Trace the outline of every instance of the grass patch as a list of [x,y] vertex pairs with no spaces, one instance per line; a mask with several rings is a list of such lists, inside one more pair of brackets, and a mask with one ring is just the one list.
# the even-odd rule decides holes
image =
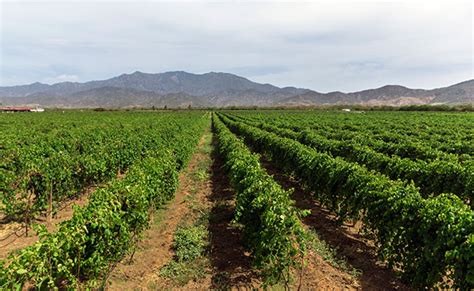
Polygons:
[[[173,242],[174,258],[167,264],[160,269],[159,276],[170,279],[172,283],[179,286],[183,286],[192,281],[197,281],[202,278],[208,273],[210,263],[206,253],[209,243],[209,234],[207,229],[210,213],[204,204],[198,200],[196,196],[203,182],[210,179],[210,172],[211,160],[207,159],[200,159],[193,170],[185,174],[190,181],[189,188],[190,195],[184,198],[192,212],[184,217],[175,232]],[[201,153],[207,154],[212,151],[211,140],[211,134],[205,134],[205,144],[197,150]]]
[[208,234],[206,228],[203,226],[192,226],[188,227],[178,227],[175,233],[173,248],[178,261],[180,262],[193,260],[197,258],[203,254],[206,244],[206,239]]
[[176,285],[182,286],[186,285],[189,281],[196,281],[204,277],[205,277],[208,264],[207,258],[201,257],[191,262],[181,262],[173,260],[171,261],[160,270],[160,276],[171,279]]
[[209,154],[211,153],[213,149],[212,144],[212,135],[210,132],[206,132],[204,135],[204,143],[200,150],[201,152],[205,154]]
[[165,204],[154,210],[152,213],[151,225],[156,226],[161,226],[166,217],[166,211],[168,206],[169,205]]
[[197,181],[202,182],[208,180],[210,177],[210,175],[206,166],[205,169],[199,169],[195,172],[194,177]]
[[202,214],[196,221],[194,225],[184,226],[179,226],[176,231],[174,236],[173,249],[175,253],[174,259],[160,269],[160,276],[171,280],[175,285],[183,286],[192,280],[196,281],[201,278],[205,277],[208,269],[209,263],[208,259],[205,254],[208,244],[208,231],[206,227],[208,220],[208,215]]
[[313,229],[308,231],[309,241],[309,246],[313,251],[319,255],[327,262],[334,267],[339,269],[349,274],[354,277],[357,277],[361,275],[361,271],[355,268],[348,263],[345,259],[337,255],[337,250],[333,248],[323,240],[321,240],[315,230]]
[[[205,205],[204,205],[199,201],[197,199],[194,194],[195,193],[191,193],[191,195],[186,196],[184,200],[185,201],[187,202],[187,205],[194,215],[188,216],[187,216],[182,220],[185,221],[191,221],[195,219],[196,214],[199,215],[198,220],[202,218],[203,215],[205,217],[209,215],[207,213],[208,211]],[[194,224],[198,225],[202,223],[201,222],[197,222]]]

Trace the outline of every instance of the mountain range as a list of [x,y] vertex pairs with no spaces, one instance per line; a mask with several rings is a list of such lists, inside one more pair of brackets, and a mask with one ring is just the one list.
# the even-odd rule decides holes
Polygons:
[[474,79],[446,87],[428,90],[420,89],[412,89],[397,85],[389,85],[378,88],[349,93],[338,92],[321,93],[313,90],[291,87],[282,88],[269,84],[261,84],[233,74],[212,72],[203,74],[194,74],[181,71],[152,74],[138,71],[130,74],[125,74],[105,80],[83,82],[63,82],[51,85],[39,83],[35,83],[27,85],[0,87],[0,102],[3,106],[36,105],[47,107],[74,108],[92,108],[101,107],[108,108],[157,107],[188,107],[263,106],[296,106],[350,104],[375,105],[390,105],[394,106],[420,104],[455,104],[474,103]]

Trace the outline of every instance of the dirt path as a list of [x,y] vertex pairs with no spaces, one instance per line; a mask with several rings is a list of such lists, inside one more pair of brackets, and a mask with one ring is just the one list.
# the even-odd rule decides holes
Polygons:
[[224,169],[224,162],[219,156],[216,150],[217,142],[214,135],[213,142],[214,150],[212,153],[212,160],[211,177],[212,189],[209,198],[213,205],[208,228],[211,235],[211,242],[210,257],[214,271],[211,275],[211,285],[205,286],[200,286],[204,289],[252,289],[262,285],[251,265],[250,253],[246,252],[241,242],[242,238],[240,230],[232,222],[234,217],[235,201],[235,193],[231,187],[229,179]]
[[[24,225],[18,222],[9,222],[7,223],[0,223],[0,259],[7,258],[8,254],[16,250],[22,249],[35,243],[39,239],[34,230],[30,228],[28,232],[28,236],[26,236],[26,231]],[[57,212],[55,216],[48,222],[46,217],[40,217],[36,219],[35,223],[45,225],[49,232],[54,232],[58,224],[71,218],[72,218],[74,211],[72,206],[83,206],[87,205],[91,193],[95,191],[96,186],[91,186],[77,198],[66,201]]]
[[209,208],[208,202],[206,198],[207,194],[211,192],[211,187],[210,182],[207,177],[208,174],[203,167],[209,159],[209,154],[205,152],[209,146],[210,132],[208,129],[199,142],[197,150],[191,159],[186,170],[179,175],[179,186],[174,198],[161,209],[156,212],[153,216],[150,228],[145,231],[143,238],[138,244],[137,250],[131,263],[126,257],[113,271],[108,281],[108,290],[150,289],[164,288],[172,283],[159,277],[159,270],[172,259],[174,254],[172,250],[173,236],[178,225],[184,220],[196,215],[195,210],[202,211],[202,208]]
[[320,206],[315,200],[311,198],[311,194],[304,190],[298,182],[284,174],[270,162],[262,158],[262,164],[278,183],[286,189],[294,188],[293,200],[294,199],[298,208],[311,210],[311,214],[303,219],[303,222],[307,227],[315,230],[321,238],[333,247],[337,249],[337,254],[346,259],[348,263],[356,269],[360,270],[362,274],[357,277],[356,282],[351,283],[351,287],[356,287],[365,290],[410,290],[410,288],[398,279],[393,271],[389,269],[381,262],[377,259],[375,246],[372,240],[359,233],[360,223],[358,223],[354,226],[347,223],[341,225],[337,222],[337,218],[327,210]]

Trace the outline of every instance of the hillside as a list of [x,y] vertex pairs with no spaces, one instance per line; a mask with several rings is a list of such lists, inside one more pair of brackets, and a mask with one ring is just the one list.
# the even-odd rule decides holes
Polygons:
[[326,93],[326,94],[312,91],[302,94],[290,97],[277,103],[281,105],[320,105],[343,104],[387,105],[393,105],[397,106],[401,105],[424,104],[453,104],[474,103],[474,79],[447,87],[430,90],[416,89],[411,89],[403,86],[395,85],[388,85],[378,88],[349,93],[335,92]]
[[280,88],[270,84],[262,84],[251,81],[243,77],[227,73],[218,73],[194,74],[181,71],[152,74],[137,71],[131,74],[125,74],[105,80],[93,81],[83,83],[73,82],[64,82],[50,85],[39,83],[18,86],[0,87],[0,102],[4,105],[21,105],[36,104],[47,107],[59,107],[78,108],[99,107],[116,108],[161,106],[176,107],[191,106],[195,107],[250,106],[291,106],[337,104],[396,105],[423,104],[449,104],[474,103],[474,79],[447,87],[430,90],[418,89],[412,89],[397,85],[389,85],[378,88],[349,93],[337,92],[322,93],[306,89],[291,87]]

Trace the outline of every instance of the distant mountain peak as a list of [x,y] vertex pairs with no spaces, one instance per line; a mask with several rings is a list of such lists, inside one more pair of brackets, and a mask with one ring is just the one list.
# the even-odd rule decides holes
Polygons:
[[472,80],[468,80],[452,85],[448,87],[459,86],[474,86],[474,79],[470,79]]
[[385,85],[379,88],[376,89],[410,89],[404,86],[393,84],[387,84],[389,85]]

